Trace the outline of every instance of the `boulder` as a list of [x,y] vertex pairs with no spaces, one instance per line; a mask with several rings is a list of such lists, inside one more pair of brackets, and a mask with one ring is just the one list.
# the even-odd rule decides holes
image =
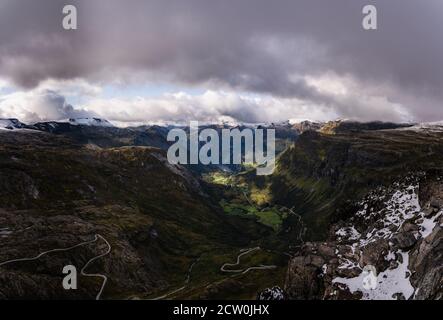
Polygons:
[[407,251],[413,247],[417,242],[417,240],[414,235],[413,232],[400,232],[392,237],[391,240],[396,247],[404,251]]
[[332,246],[325,244],[323,244],[323,243],[319,245],[317,249],[318,250],[318,254],[329,260],[335,257],[335,248]]
[[301,300],[310,299],[319,299],[322,297],[323,287],[322,280],[319,276],[322,270],[311,264],[312,260],[308,257],[299,256],[292,259],[289,264],[286,278],[284,291],[287,293],[289,299]]
[[411,222],[406,222],[401,226],[400,231],[401,232],[415,232],[419,230],[419,227],[415,224]]
[[378,270],[385,270],[387,266],[387,262],[385,258],[389,251],[389,245],[387,239],[380,239],[376,241],[369,244],[362,249],[359,263],[361,267],[368,265],[373,265]]
[[268,288],[258,293],[257,298],[257,300],[286,300],[286,294],[283,289],[277,286],[275,286],[271,288]]

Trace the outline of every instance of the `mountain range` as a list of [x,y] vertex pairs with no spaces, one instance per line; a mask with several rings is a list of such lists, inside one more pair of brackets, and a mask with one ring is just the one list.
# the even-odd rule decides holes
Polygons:
[[[441,299],[443,295],[443,252],[442,248],[443,204],[443,127],[439,124],[401,124],[378,122],[363,123],[341,120],[323,123],[315,122],[261,124],[256,127],[276,129],[278,158],[274,175],[256,176],[255,171],[246,166],[192,166],[170,165],[166,158],[167,134],[173,126],[148,125],[136,127],[120,128],[103,119],[91,118],[25,124],[16,119],[0,119],[0,215],[0,298],[59,299],[273,299]],[[64,290],[62,285],[64,265],[75,265],[80,272],[78,290]],[[379,283],[374,291],[364,288],[365,266],[376,268]],[[204,128],[233,128],[227,124],[206,124]],[[94,277],[87,274],[100,274],[106,278]],[[240,129],[249,125],[237,124]]]

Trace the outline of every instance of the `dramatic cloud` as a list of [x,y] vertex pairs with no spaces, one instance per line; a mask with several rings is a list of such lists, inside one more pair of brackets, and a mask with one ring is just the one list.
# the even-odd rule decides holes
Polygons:
[[[128,125],[148,122],[158,122],[171,121],[185,123],[194,120],[209,122],[231,121],[238,122],[256,122],[285,121],[291,119],[306,119],[327,120],[351,116],[351,118],[366,121],[376,120],[380,118],[390,121],[404,122],[412,119],[409,113],[401,106],[388,101],[384,97],[366,96],[363,92],[359,91],[346,94],[325,94],[334,106],[352,105],[352,108],[340,107],[332,108],[328,106],[317,105],[295,98],[278,98],[267,95],[258,95],[240,94],[233,92],[208,91],[199,95],[191,95],[184,93],[166,94],[162,96],[146,98],[141,97],[121,99],[93,99],[87,102],[82,108],[101,115],[106,118],[123,125]],[[372,115],[367,112],[368,108],[372,110]]]
[[[89,109],[121,119],[139,119],[141,115],[176,119],[181,117],[172,111],[179,110],[183,118],[190,116],[206,118],[222,115],[255,122],[271,115],[273,120],[303,113],[324,116],[334,115],[363,120],[376,118],[382,120],[434,120],[443,118],[443,42],[440,37],[443,26],[443,1],[429,0],[422,3],[412,0],[371,1],[367,0],[308,0],[241,0],[206,1],[202,0],[133,0],[129,2],[114,0],[68,1],[79,9],[79,29],[75,31],[62,31],[62,2],[50,0],[1,0],[0,15],[0,75],[25,88],[31,89],[51,80],[55,88],[59,81],[83,81],[94,88],[113,82],[137,83],[141,82],[164,83],[203,88],[212,92],[230,92],[237,100],[227,105],[225,94],[214,105],[201,102],[202,97],[121,99],[109,101],[94,99],[83,105]],[[366,32],[361,27],[362,7],[369,3],[375,4],[378,9],[379,30]],[[262,100],[258,103],[248,98],[258,94]],[[277,101],[274,106],[266,101]]]
[[[152,122],[171,122],[186,123],[192,120],[198,120],[206,122],[219,122],[223,121],[236,122],[267,122],[271,119],[275,121],[284,121],[290,118],[304,118],[308,113],[314,118],[324,118],[328,110],[310,112],[309,107],[294,99],[278,99],[270,97],[255,97],[223,92],[207,91],[200,95],[190,95],[185,93],[167,94],[160,97],[152,98],[116,99],[96,99],[87,103],[88,110],[93,110],[99,114],[120,124],[128,125],[146,122],[148,118]],[[336,117],[335,113],[328,116]]]
[[[18,91],[0,96],[0,117],[17,117],[26,122],[33,122],[49,120],[63,120],[74,117],[100,116],[110,120],[118,125],[126,126],[147,123],[173,122],[186,123],[192,120],[211,122],[231,121],[236,122],[256,122],[285,121],[291,119],[306,119],[325,120],[348,117],[365,121],[381,119],[400,122],[409,121],[412,117],[403,106],[391,102],[382,96],[366,94],[364,89],[357,86],[348,79],[342,79],[332,75],[318,78],[306,78],[305,82],[327,102],[322,106],[302,99],[289,97],[277,97],[267,94],[240,93],[233,91],[218,91],[208,90],[199,94],[190,94],[185,92],[167,93],[150,97],[132,96],[111,98],[103,97],[99,89],[78,81],[65,81],[61,82],[45,81],[34,90]],[[68,103],[69,99],[75,98],[78,92],[88,97],[74,107]],[[47,89],[56,86],[57,92]],[[369,108],[372,112],[368,113]]]
[[65,120],[70,118],[74,118],[92,116],[96,116],[95,113],[79,109],[74,109],[71,105],[67,103],[65,98],[59,94],[52,91],[42,90],[34,90],[36,91],[22,92],[17,92],[2,96],[0,96],[0,118],[17,118],[24,122],[31,123],[42,121],[59,120]]

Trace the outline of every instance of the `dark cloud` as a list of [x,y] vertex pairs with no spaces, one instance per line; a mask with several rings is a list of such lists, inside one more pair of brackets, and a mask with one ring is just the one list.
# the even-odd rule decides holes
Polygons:
[[[106,82],[121,78],[127,81],[140,76],[149,81],[158,81],[269,94],[279,97],[299,99],[337,110],[338,114],[360,118],[378,117],[367,103],[351,98],[343,98],[323,92],[305,81],[307,76],[315,77],[330,73],[351,79],[363,94],[384,97],[389,103],[403,106],[416,120],[434,120],[443,116],[440,106],[443,96],[443,42],[440,37],[443,26],[443,2],[439,0],[399,0],[381,1],[359,0],[276,0],[225,0],[221,1],[189,0],[134,0],[130,1],[108,0],[70,0],[79,10],[79,29],[75,31],[63,31],[61,23],[63,2],[54,0],[0,0],[0,74],[25,87],[31,87],[48,78],[62,79],[85,78],[91,81]],[[379,30],[367,32],[361,29],[362,6],[371,3],[378,7]]]

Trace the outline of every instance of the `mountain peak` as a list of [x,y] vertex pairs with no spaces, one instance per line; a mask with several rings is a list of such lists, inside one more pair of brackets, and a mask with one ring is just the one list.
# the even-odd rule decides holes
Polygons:
[[111,127],[115,126],[108,121],[109,120],[93,117],[87,117],[83,118],[70,118],[68,122],[72,125],[76,125],[93,126],[107,127]]
[[26,125],[15,118],[0,118],[0,130],[11,130],[24,128]]

